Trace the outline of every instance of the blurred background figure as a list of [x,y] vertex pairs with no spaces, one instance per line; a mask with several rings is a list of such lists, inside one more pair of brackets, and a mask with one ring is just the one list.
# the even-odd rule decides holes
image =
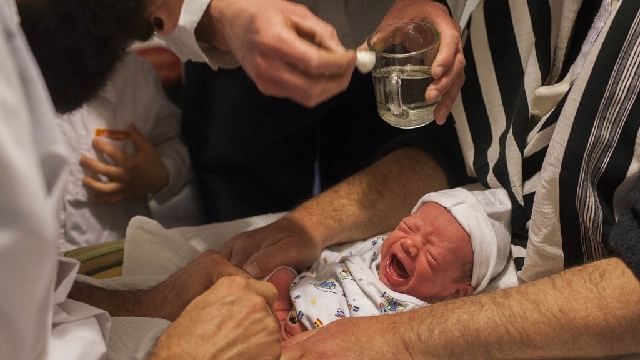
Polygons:
[[[131,50],[118,65],[106,85],[96,97],[79,109],[67,114],[59,115],[59,125],[70,149],[70,176],[64,196],[63,209],[59,212],[61,227],[59,244],[62,251],[84,246],[124,238],[127,226],[131,218],[138,215],[153,217],[149,201],[153,199],[156,209],[171,200],[185,187],[191,176],[191,168],[187,149],[180,137],[181,112],[167,96],[162,86],[160,77],[152,65]],[[179,211],[174,211],[174,216],[179,217]]]

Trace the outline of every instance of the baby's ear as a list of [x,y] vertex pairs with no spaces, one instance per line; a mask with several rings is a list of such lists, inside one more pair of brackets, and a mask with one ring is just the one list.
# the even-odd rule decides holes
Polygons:
[[465,283],[463,284],[458,284],[456,289],[452,295],[451,294],[450,298],[457,298],[467,296],[472,294],[474,290],[470,283]]

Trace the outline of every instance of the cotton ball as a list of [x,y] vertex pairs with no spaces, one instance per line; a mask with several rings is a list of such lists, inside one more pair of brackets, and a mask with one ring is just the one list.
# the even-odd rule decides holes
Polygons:
[[376,60],[376,56],[374,52],[366,50],[358,51],[357,50],[356,55],[357,59],[356,66],[359,71],[364,74],[369,73],[373,68],[375,64]]

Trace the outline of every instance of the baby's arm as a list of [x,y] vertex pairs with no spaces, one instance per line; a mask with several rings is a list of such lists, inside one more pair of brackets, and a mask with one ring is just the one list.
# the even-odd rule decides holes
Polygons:
[[291,269],[286,267],[282,267],[274,271],[266,280],[275,286],[278,294],[275,301],[274,306],[275,311],[281,326],[281,331],[282,341],[285,341],[294,335],[305,331],[306,329],[302,323],[298,321],[294,324],[289,321],[289,317],[293,306],[291,299],[289,290],[292,282],[297,276],[295,272]]

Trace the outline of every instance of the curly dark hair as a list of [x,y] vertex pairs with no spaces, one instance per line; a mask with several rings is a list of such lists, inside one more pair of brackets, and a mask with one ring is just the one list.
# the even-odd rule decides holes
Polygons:
[[32,51],[41,70],[56,110],[60,113],[70,112],[95,96],[102,87],[131,42],[135,40],[147,40],[153,33],[153,26],[146,16],[147,0],[22,0],[17,2],[22,27]]

